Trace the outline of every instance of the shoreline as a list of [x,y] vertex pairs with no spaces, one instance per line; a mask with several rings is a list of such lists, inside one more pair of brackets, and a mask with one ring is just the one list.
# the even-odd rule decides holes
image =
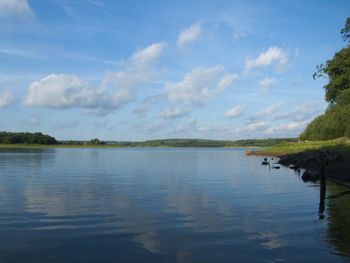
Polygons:
[[42,144],[0,144],[0,149],[37,149],[44,148],[42,149],[49,148],[211,148],[240,149],[238,148],[245,149],[258,149],[263,148],[265,147],[257,146],[163,146],[165,145],[159,146],[125,146],[108,144],[100,145],[80,145],[58,144],[54,144],[50,145]]
[[278,163],[285,166],[289,167],[295,171],[305,170],[302,177],[303,181],[315,181],[319,180],[322,168],[323,166],[326,178],[332,179],[336,181],[350,183],[350,143],[349,139],[342,138],[344,139],[325,141],[318,141],[298,143],[292,143],[266,148],[262,150],[250,152],[248,155],[264,156],[278,157],[279,159]]

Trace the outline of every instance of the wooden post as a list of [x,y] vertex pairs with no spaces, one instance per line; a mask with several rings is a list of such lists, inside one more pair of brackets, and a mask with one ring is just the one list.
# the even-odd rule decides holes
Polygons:
[[324,163],[322,162],[320,174],[320,194],[319,211],[319,219],[323,219],[324,217],[325,204],[326,190],[326,183],[324,169]]
[[325,167],[327,166],[330,159],[328,154],[326,153],[321,153],[320,158],[321,167],[320,172],[320,193],[319,212],[319,219],[323,219],[324,217],[325,204],[326,192],[326,184],[325,171]]

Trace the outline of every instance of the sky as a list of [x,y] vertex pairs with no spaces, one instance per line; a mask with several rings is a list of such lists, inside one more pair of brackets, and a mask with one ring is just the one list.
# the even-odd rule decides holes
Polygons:
[[255,138],[297,137],[313,118],[323,113],[327,106],[324,97],[323,85],[328,81],[324,78],[312,79],[317,65],[326,61],[345,45],[341,38],[340,31],[349,15],[350,1],[346,0],[325,1],[297,0],[268,1],[264,0],[169,1],[47,0],[0,0],[0,130],[42,132],[61,140],[85,140],[96,138],[103,140],[140,140],[170,138],[242,139]]

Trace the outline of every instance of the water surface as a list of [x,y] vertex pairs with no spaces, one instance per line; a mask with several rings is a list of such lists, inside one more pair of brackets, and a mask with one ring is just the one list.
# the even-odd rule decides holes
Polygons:
[[126,149],[42,149],[0,150],[0,262],[244,262],[349,262],[350,248],[350,194],[343,188],[328,182],[326,206],[325,218],[321,221],[318,216],[319,194],[319,185],[314,183],[303,183],[299,176],[289,169],[271,170],[261,165],[261,158],[244,156],[244,149],[196,148],[156,149],[145,148]]

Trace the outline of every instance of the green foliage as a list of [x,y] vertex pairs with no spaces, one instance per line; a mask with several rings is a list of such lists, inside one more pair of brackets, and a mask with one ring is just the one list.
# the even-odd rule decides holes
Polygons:
[[96,138],[91,140],[90,141],[88,144],[97,145],[101,145],[105,144],[105,143]]
[[329,152],[329,153],[340,154],[350,160],[350,140],[345,138],[340,138],[335,140],[315,140],[304,142],[290,142],[266,148],[255,152],[258,155],[267,155],[278,156],[295,153],[311,151],[316,151],[323,150]]
[[41,133],[18,132],[17,132],[0,132],[0,143],[3,144],[45,144],[49,145],[53,144],[57,144],[57,142],[55,138],[48,135],[44,135]]
[[326,112],[322,115],[318,117],[309,124],[305,130],[300,136],[300,140],[324,140],[333,139],[341,137],[350,137],[350,104],[344,106],[340,105],[335,105],[328,108]]
[[350,17],[348,17],[346,21],[346,23],[344,27],[341,31],[342,37],[344,40],[345,41],[349,41],[350,43]]
[[323,74],[328,75],[329,81],[324,87],[326,93],[325,96],[327,102],[334,103],[338,101],[343,90],[350,88],[350,47],[346,47],[336,53],[334,57],[326,62],[326,65],[322,66],[321,70]]
[[[333,58],[327,61],[325,65],[321,65],[317,66],[317,73],[313,76],[328,76],[329,82],[324,86],[325,92],[325,100],[331,103],[324,114],[318,117],[311,122],[300,136],[300,139],[305,140],[321,140],[334,139],[340,137],[350,137],[350,46],[347,46],[336,53]],[[341,31],[344,40],[350,40],[350,18],[347,18],[346,25]]]
[[191,139],[173,139],[155,140],[151,140],[140,142],[109,142],[108,145],[115,145],[125,147],[249,147],[253,146],[262,147],[272,146],[282,142],[287,142],[298,141],[294,138],[274,138],[272,139],[253,139],[232,141],[218,140]]
[[75,140],[61,141],[62,144],[67,145],[77,146],[92,145],[105,145],[105,142],[98,140],[100,139],[94,138],[96,139],[92,139],[89,141],[81,141]]

